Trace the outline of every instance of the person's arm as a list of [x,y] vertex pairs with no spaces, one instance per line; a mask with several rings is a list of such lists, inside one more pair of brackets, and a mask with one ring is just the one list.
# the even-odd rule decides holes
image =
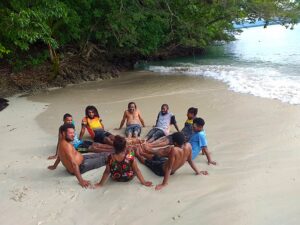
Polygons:
[[145,126],[145,124],[143,118],[141,116],[140,111],[138,115],[138,116],[141,123],[144,128]]
[[95,188],[99,188],[103,186],[107,180],[109,176],[110,172],[110,169],[108,164],[107,163],[106,168],[103,173],[101,180],[97,183],[95,184]]
[[208,172],[206,171],[199,171],[192,159],[192,153],[191,151],[189,157],[188,155],[188,160],[187,160],[192,169],[195,171],[196,175],[202,175],[200,174],[204,175],[208,175]]
[[103,125],[102,119],[99,118],[99,120],[102,126],[102,129],[105,130],[104,123]]
[[86,126],[85,124],[82,124],[80,133],[79,138],[79,140],[82,140],[83,136],[85,132]]
[[159,119],[160,113],[160,111],[157,116],[157,118],[154,126],[152,127],[156,127]]
[[87,188],[90,184],[90,182],[86,180],[83,179],[80,172],[79,167],[79,166],[76,162],[73,155],[71,154],[71,150],[73,149],[68,149],[67,154],[66,152],[67,161],[68,159],[71,163],[74,175],[75,175],[79,183],[83,188]]
[[179,129],[176,122],[174,125],[175,129],[179,132]]
[[138,178],[142,185],[149,186],[147,187],[152,186],[152,182],[148,181],[145,181],[143,176],[140,170],[137,165],[136,161],[134,159],[133,164],[134,165],[132,165],[134,173],[136,174]]
[[56,151],[55,155],[50,156],[48,157],[49,161],[50,159],[54,159],[57,158],[58,154],[58,152],[59,144],[61,139],[62,133],[61,135],[60,131],[59,129],[58,137],[57,146],[56,147]]
[[179,132],[179,128],[178,128],[176,120],[174,114],[171,118],[170,124],[173,124],[176,130]]
[[52,166],[48,166],[48,169],[53,170],[55,170],[60,162],[60,158],[58,156],[55,162]]
[[120,130],[123,126],[127,118],[126,110],[123,115],[123,117],[120,124],[119,128],[116,130]]
[[216,165],[217,163],[211,159],[211,157],[207,147],[205,146],[206,147],[202,147],[202,153],[203,151],[206,156],[208,161],[208,165],[213,164],[211,165]]
[[155,190],[160,190],[166,186],[167,186],[170,175],[172,171],[172,170],[175,160],[174,147],[173,147],[170,152],[169,157],[167,162],[167,166],[165,170],[165,173],[164,178],[162,184],[157,185],[155,188]]

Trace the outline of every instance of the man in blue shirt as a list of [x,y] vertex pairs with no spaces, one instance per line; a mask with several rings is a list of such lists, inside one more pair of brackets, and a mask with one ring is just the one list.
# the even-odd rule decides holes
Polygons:
[[210,153],[208,152],[206,136],[205,132],[203,128],[205,124],[205,121],[201,118],[195,118],[193,121],[193,130],[194,132],[189,141],[192,147],[192,158],[193,160],[198,156],[201,151],[206,155],[208,162],[208,164],[211,164],[216,165],[216,162],[211,160]]

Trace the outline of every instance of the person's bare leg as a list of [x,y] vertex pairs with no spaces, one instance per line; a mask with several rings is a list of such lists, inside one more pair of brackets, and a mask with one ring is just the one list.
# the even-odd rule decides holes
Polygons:
[[152,148],[150,144],[145,143],[144,145],[143,143],[143,148],[144,152],[143,153],[150,155],[156,155],[160,157],[168,157],[170,150],[171,152],[172,146],[167,146],[160,148]]
[[146,141],[149,143],[151,143],[155,141],[154,138],[151,138]]
[[88,151],[91,152],[99,153],[102,152],[113,152],[114,150],[113,146],[112,145],[97,143],[93,143],[90,147],[89,145]]
[[132,138],[133,137],[134,138],[138,138],[138,131],[134,131],[133,134]]
[[112,139],[111,136],[113,135],[108,136],[110,137],[105,137],[103,141],[104,143],[112,146],[113,145],[114,135]]
[[165,137],[162,137],[156,140],[151,143],[150,144],[151,147],[153,148],[164,147],[170,144],[169,137],[167,136],[163,136]]

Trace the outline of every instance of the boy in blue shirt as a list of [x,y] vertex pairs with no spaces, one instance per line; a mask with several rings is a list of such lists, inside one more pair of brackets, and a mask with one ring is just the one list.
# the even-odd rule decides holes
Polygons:
[[208,162],[208,164],[216,165],[216,162],[211,160],[210,153],[208,152],[206,136],[205,132],[203,128],[205,124],[205,121],[201,118],[195,118],[193,121],[193,130],[194,132],[191,137],[189,141],[192,147],[192,158],[193,160],[198,156],[201,151],[206,155]]

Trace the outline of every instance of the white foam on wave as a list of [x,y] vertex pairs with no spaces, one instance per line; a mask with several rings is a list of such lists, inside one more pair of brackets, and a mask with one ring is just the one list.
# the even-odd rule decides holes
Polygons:
[[290,77],[271,67],[260,67],[256,68],[218,65],[198,65],[186,64],[182,66],[167,67],[165,66],[149,66],[148,70],[155,72],[165,74],[181,74],[193,76],[201,76],[213,78],[224,82],[228,85],[230,90],[237,92],[250,94],[265,98],[277,99],[283,102],[293,104],[300,104],[300,79],[295,77]]

